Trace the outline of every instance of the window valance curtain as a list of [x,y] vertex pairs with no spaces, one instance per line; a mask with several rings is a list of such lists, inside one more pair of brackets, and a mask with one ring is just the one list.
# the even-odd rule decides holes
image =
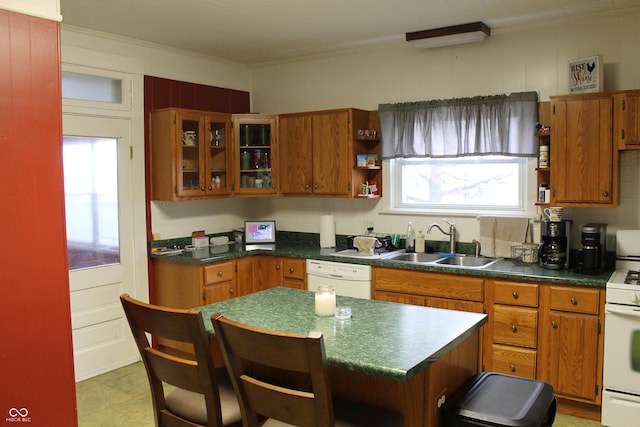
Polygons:
[[501,155],[527,157],[537,157],[538,145],[535,135],[535,128],[538,116],[537,92],[521,92],[507,95],[488,96],[379,105],[383,159],[419,157],[454,157],[488,155]]

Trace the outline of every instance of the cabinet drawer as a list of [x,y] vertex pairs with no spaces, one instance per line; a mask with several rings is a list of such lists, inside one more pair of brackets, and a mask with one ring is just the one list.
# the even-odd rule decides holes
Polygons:
[[551,286],[550,291],[550,308],[553,310],[581,313],[598,315],[600,310],[600,291],[593,289],[582,289]]
[[538,285],[504,281],[493,281],[492,283],[494,291],[494,302],[497,304],[502,304],[531,307],[538,307]]
[[514,345],[532,348],[537,348],[537,342],[538,311],[531,309],[496,305],[493,309],[494,310],[493,329],[493,342]]
[[484,298],[483,290],[484,282],[482,278],[452,274],[444,274],[373,267],[372,272],[372,282],[375,290],[410,294],[482,302]]
[[234,265],[232,261],[230,261],[204,267],[204,274],[205,284],[207,285],[229,281],[233,280],[234,267],[232,266]]
[[537,352],[534,350],[498,345],[493,345],[493,360],[492,371],[524,377],[532,379],[536,377],[536,368]]
[[305,259],[285,258],[283,260],[283,273],[284,277],[303,280],[305,277],[306,261]]

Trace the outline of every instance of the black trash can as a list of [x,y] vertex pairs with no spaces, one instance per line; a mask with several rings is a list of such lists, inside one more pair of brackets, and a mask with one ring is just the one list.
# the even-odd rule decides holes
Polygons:
[[497,373],[485,372],[476,375],[448,398],[442,408],[443,426],[448,427],[484,426],[489,427],[551,427],[555,418],[557,404],[552,385],[540,381]]

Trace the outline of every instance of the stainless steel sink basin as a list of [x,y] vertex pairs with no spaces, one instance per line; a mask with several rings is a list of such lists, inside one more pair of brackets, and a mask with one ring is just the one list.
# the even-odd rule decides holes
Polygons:
[[483,268],[488,266],[498,261],[497,258],[482,257],[468,256],[456,256],[452,257],[448,257],[437,260],[435,263],[436,264],[444,266],[453,266],[469,268]]
[[432,262],[441,258],[441,254],[431,253],[403,253],[387,258],[387,260],[399,261],[419,263],[423,263]]

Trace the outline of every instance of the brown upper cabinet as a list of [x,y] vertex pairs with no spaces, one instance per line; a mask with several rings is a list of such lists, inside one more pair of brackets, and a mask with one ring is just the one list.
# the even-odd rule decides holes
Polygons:
[[635,90],[631,91],[622,91],[613,93],[614,123],[614,139],[619,150],[640,150],[640,90]]
[[151,113],[150,128],[151,200],[173,201],[228,196],[231,192],[231,152],[230,148],[231,126],[231,114],[215,113],[193,110],[168,108],[156,110]]
[[588,94],[557,96],[551,97],[551,127],[550,156],[551,178],[551,203],[561,206],[590,207],[615,207],[618,203],[618,151],[613,142],[612,129],[613,124],[612,109],[613,98],[609,92]]
[[[362,184],[375,182],[377,187],[375,197],[379,197],[381,193],[380,143],[379,136],[379,125],[371,119],[371,112],[355,109],[330,110],[279,115],[280,131],[281,191],[283,195],[309,196],[358,197],[363,193]],[[357,154],[365,155],[375,159],[370,166],[358,167]],[[375,130],[376,137],[364,136],[365,131],[369,134]]]
[[278,116],[261,114],[232,115],[234,164],[234,184],[232,188],[234,195],[259,196],[268,196],[278,193],[278,132]]

